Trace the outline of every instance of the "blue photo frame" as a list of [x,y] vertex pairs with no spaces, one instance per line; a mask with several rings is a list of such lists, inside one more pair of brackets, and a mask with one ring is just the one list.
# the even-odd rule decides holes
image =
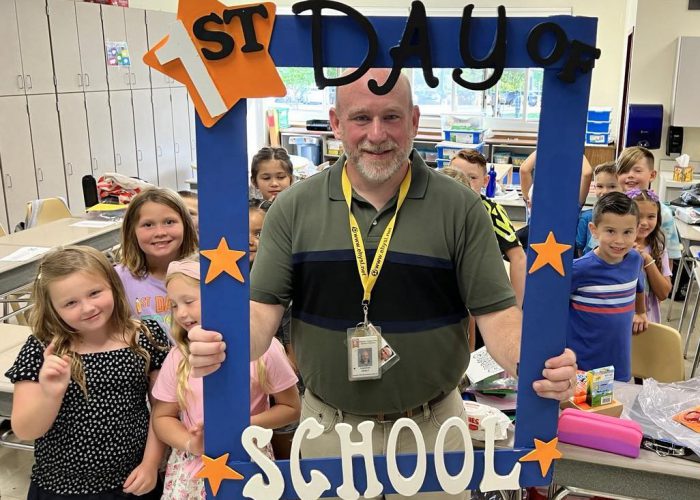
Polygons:
[[[552,232],[558,242],[573,245],[578,211],[578,191],[591,73],[576,69],[573,81],[565,82],[560,76],[575,48],[568,42],[559,58],[547,65],[542,62],[554,53],[555,33],[564,33],[567,42],[577,41],[595,47],[597,19],[565,16],[542,18],[509,18],[506,22],[506,68],[544,67],[543,91],[538,140],[537,181],[533,197],[537,204],[530,224],[530,243],[542,243]],[[215,458],[229,452],[228,465],[242,475],[244,480],[222,482],[218,498],[242,498],[243,485],[260,470],[241,445],[241,435],[249,425],[249,300],[247,264],[240,260],[244,284],[225,275],[202,287],[203,324],[207,329],[222,332],[227,344],[227,360],[220,370],[204,379],[206,455]],[[563,276],[548,265],[528,275],[520,365],[515,448],[495,451],[495,469],[501,474],[507,473],[526,454],[534,449],[534,439],[549,441],[556,436],[558,403],[537,397],[531,384],[542,377],[543,361],[562,352],[565,346],[572,252],[563,253]],[[196,127],[201,249],[214,249],[224,236],[232,249],[247,249],[248,199],[247,104],[243,98],[211,128],[204,127],[198,117]],[[269,51],[277,67],[312,67],[311,16],[276,16]],[[367,48],[365,33],[346,17],[328,16],[323,21],[324,67],[355,67],[363,61]],[[427,19],[433,67],[464,68],[459,48],[460,17]],[[401,17],[370,17],[370,21],[378,35],[379,49],[373,67],[392,67],[389,49],[400,41],[408,19]],[[498,18],[474,18],[471,27],[471,51],[478,59],[490,53]],[[336,496],[335,490],[342,482],[340,458],[302,460],[302,471],[307,480],[312,469],[322,472],[332,485],[323,496]],[[537,462],[522,462],[520,486],[543,485],[551,482],[552,469],[543,477]],[[554,23],[561,31],[547,31],[538,42],[540,61],[533,60],[526,46],[534,28],[543,23]],[[432,456],[428,456],[427,476],[420,491],[440,491]],[[378,456],[373,460],[385,494],[394,492],[387,476],[385,457]],[[286,483],[282,498],[298,498],[291,485],[288,461],[276,462]],[[478,487],[484,468],[483,453],[476,450],[470,490]],[[362,462],[353,460],[356,488],[362,493],[366,484]],[[462,452],[444,455],[448,470],[459,470],[464,459]],[[408,477],[414,469],[415,455],[398,457],[399,469]],[[536,255],[528,251],[528,270],[533,265]],[[420,67],[419,59],[408,60],[407,67]],[[202,279],[206,274],[210,262],[203,258]]]

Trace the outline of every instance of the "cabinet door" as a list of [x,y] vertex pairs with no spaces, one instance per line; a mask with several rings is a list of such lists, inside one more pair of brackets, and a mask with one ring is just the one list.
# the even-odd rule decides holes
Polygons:
[[126,28],[126,37],[128,44],[130,59],[130,84],[132,89],[143,89],[150,88],[150,68],[143,61],[143,56],[148,50],[148,46],[145,19],[145,11],[141,9],[131,8],[124,9]]
[[[102,18],[105,47],[110,51],[109,44],[123,44],[127,42],[126,31],[124,17],[124,8],[102,5]],[[109,91],[130,89],[130,66],[116,65],[116,54],[107,54],[107,72]],[[131,60],[131,47],[127,46],[129,54]],[[110,64],[110,58],[114,58],[115,62]]]
[[24,80],[15,5],[14,0],[0,0],[0,46],[2,46],[2,64],[0,64],[0,96],[15,95],[24,95]]
[[75,6],[78,29],[78,36],[84,87],[84,91],[104,91],[108,90],[105,49],[100,8],[99,4],[76,2]]
[[28,96],[28,103],[38,192],[39,198],[58,197],[66,198],[66,184],[63,166],[63,156],[56,98],[56,94],[43,94],[45,95]]
[[173,131],[177,184],[178,190],[186,190],[189,186],[185,181],[193,177],[191,152],[190,143],[189,120],[187,92],[186,88],[172,88],[171,92],[173,123]]
[[83,77],[80,59],[80,51],[78,39],[78,32],[74,2],[67,0],[48,0],[49,21],[52,51],[55,68],[56,89],[58,93],[67,92],[77,92],[83,90]]
[[190,138],[190,146],[192,162],[193,165],[196,165],[197,160],[196,153],[196,128],[195,111],[192,99],[188,94],[188,112],[189,116]]
[[153,89],[152,93],[156,147],[159,186],[173,189],[177,189],[177,183],[174,148],[172,114],[170,93],[170,89]]
[[58,94],[59,123],[60,122],[63,151],[64,165],[69,205],[73,213],[80,213],[84,211],[85,207],[82,186],[82,176],[92,175],[85,102],[85,93],[73,93],[71,94]]
[[85,94],[90,147],[91,162],[93,174],[97,180],[106,172],[114,172],[115,168],[113,142],[109,101],[107,92],[92,92]]
[[25,93],[30,94],[42,94],[55,92],[53,68],[51,56],[51,48],[49,34],[48,20],[45,0],[15,0],[16,8],[25,84]]
[[[154,11],[148,10],[146,13],[146,18],[148,45],[149,49],[154,46],[167,35],[170,24],[176,22],[176,15],[172,13],[160,11]],[[171,86],[171,82],[177,83],[173,79],[158,71],[150,68],[152,88],[167,88]]]
[[154,128],[153,110],[150,90],[137,90],[132,91],[134,118],[134,126],[136,137],[136,150],[138,166],[138,174],[141,179],[154,185],[158,185],[158,176]]
[[4,191],[9,223],[13,227],[26,218],[26,203],[37,198],[37,191],[28,112],[27,107],[27,101],[25,96],[0,97],[0,160],[2,164]]
[[131,95],[131,91],[114,91],[109,93],[115,153],[115,161],[116,171],[121,174],[132,177],[138,176],[138,170],[136,158],[136,147],[134,131],[133,111]]

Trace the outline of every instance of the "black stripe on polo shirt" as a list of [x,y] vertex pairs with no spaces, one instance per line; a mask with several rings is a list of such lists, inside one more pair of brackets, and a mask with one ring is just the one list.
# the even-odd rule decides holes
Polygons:
[[[442,327],[457,323],[466,317],[466,309],[460,295],[455,272],[450,262],[444,259],[394,252],[390,251],[374,288],[370,308],[370,320],[381,326],[385,333],[413,332]],[[362,320],[362,309],[361,304],[363,293],[353,252],[349,250],[301,253],[293,256],[293,316],[315,326],[343,331]],[[374,251],[367,255],[368,261],[372,261]]]

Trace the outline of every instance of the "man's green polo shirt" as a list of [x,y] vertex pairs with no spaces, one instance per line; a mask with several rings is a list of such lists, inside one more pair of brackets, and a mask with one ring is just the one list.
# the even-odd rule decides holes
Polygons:
[[[467,367],[469,356],[466,328],[467,309],[474,315],[490,313],[515,305],[515,298],[504,267],[488,214],[484,210],[479,196],[454,180],[426,166],[415,151],[412,155],[412,180],[407,197],[399,213],[385,262],[373,291],[369,312],[370,321],[381,328],[385,338],[401,358],[380,380],[348,382],[347,330],[363,320],[361,304],[363,293],[350,237],[347,206],[342,194],[341,177],[344,156],[330,168],[290,187],[279,195],[266,217],[251,278],[251,299],[262,303],[287,305],[292,300],[292,343],[300,371],[307,388],[329,404],[346,412],[361,414],[391,413],[413,408],[455,388]],[[360,227],[369,263],[388,222],[394,214],[397,195],[380,212],[353,192],[352,210]]]

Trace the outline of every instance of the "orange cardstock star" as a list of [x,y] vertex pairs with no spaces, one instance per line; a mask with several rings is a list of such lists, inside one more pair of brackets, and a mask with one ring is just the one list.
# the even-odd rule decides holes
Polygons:
[[245,478],[226,464],[229,456],[229,452],[217,458],[213,459],[205,455],[202,455],[203,467],[196,475],[197,478],[201,478],[208,481],[214,496],[216,496],[220,487],[222,481],[227,479],[234,480],[241,480]]
[[209,283],[219,276],[223,272],[225,272],[243,284],[244,280],[238,262],[247,253],[243,251],[233,250],[229,249],[226,239],[222,237],[216,249],[202,250],[199,252],[211,261],[205,279],[205,284]]
[[550,264],[560,275],[565,276],[562,258],[562,254],[571,248],[571,245],[563,244],[557,242],[552,231],[550,231],[544,243],[531,243],[531,247],[538,254],[529,271],[529,275],[545,266]]
[[[211,127],[242,98],[265,97],[278,97],[286,95],[286,89],[268,52],[275,18],[276,6],[271,2],[266,2],[228,7],[215,0],[179,0],[177,22],[169,26],[167,35],[143,56],[143,60],[149,66],[185,84],[204,126]],[[254,30],[250,30],[251,19]],[[201,71],[203,62],[205,71]]]
[[558,438],[555,438],[548,442],[545,442],[538,439],[534,439],[535,449],[519,459],[520,462],[535,461],[539,462],[542,476],[546,476],[550,468],[553,461],[561,458],[562,454],[556,447],[558,443]]

